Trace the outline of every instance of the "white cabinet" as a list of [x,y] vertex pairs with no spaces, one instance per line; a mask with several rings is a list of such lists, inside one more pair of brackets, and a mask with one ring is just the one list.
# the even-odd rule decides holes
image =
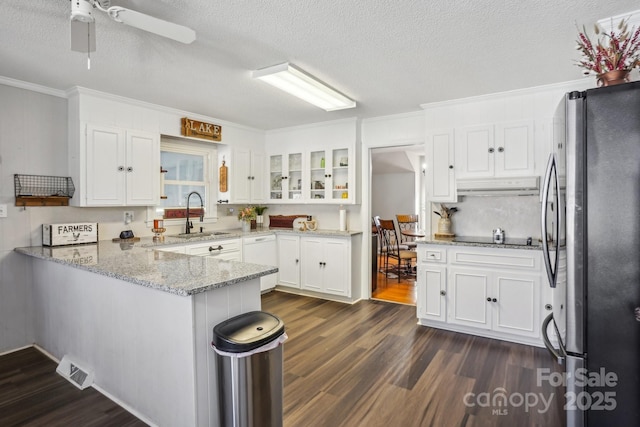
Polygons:
[[534,174],[535,161],[534,144],[534,126],[531,120],[457,128],[455,132],[455,166],[456,178],[461,179],[496,177],[529,176]]
[[353,156],[350,152],[349,148],[343,147],[344,148],[312,150],[307,153],[307,160],[305,172],[308,176],[309,186],[305,188],[304,197],[312,202],[326,203],[328,201],[332,202],[339,201],[342,203],[351,203],[349,184],[350,180],[353,188],[354,178],[352,161]]
[[499,249],[437,245],[418,245],[418,289],[417,312],[421,324],[501,339],[540,345],[540,327],[544,310],[540,289],[544,272],[540,252],[535,250]]
[[307,187],[306,180],[303,183],[303,174],[302,170],[303,160],[303,152],[293,152],[291,153],[278,153],[269,155],[269,200],[281,202],[290,201],[302,202],[303,196],[303,187]]
[[300,289],[300,237],[296,235],[286,234],[277,234],[276,238],[277,242],[279,277],[279,285]]
[[454,129],[442,129],[444,130],[431,131],[427,132],[426,143],[426,154],[427,164],[426,168],[427,180],[427,189],[429,200],[433,202],[457,202],[455,182],[454,149]]
[[[247,149],[235,148],[229,151],[221,150],[222,155],[228,163],[228,191],[224,193],[219,193],[220,200],[227,200],[231,203],[239,204],[250,203],[263,203],[267,201],[267,188],[265,183],[266,173],[266,154]],[[228,153],[230,158],[226,158]]]
[[159,201],[159,184],[160,156],[159,135],[146,132],[86,124],[78,147],[70,147],[70,152],[75,154],[70,157],[70,168],[80,190],[76,204],[82,206],[135,206],[156,205]]
[[269,154],[269,173],[270,181],[269,200],[281,202],[306,203],[334,203],[347,204],[354,203],[355,197],[354,187],[355,179],[354,155],[352,147],[340,147],[336,148],[321,148],[283,153]]
[[301,285],[303,289],[318,292],[350,297],[351,293],[350,273],[351,269],[350,263],[351,257],[350,240],[346,239],[330,238],[311,236],[302,236],[301,241],[301,268],[302,280]]

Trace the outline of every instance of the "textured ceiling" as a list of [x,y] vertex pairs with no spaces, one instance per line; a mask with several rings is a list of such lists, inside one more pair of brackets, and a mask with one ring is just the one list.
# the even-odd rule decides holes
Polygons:
[[[270,129],[356,116],[363,118],[416,111],[421,104],[578,79],[582,73],[572,62],[579,57],[575,47],[576,23],[590,27],[596,20],[638,9],[636,0],[597,1],[593,0],[486,1],[414,0],[244,0],[226,1],[204,0],[111,0],[114,4],[194,28],[198,40],[188,46],[111,21],[106,15],[96,11],[97,52],[92,53],[91,70],[86,68],[86,55],[70,51],[70,0],[0,0],[0,76],[63,90],[77,85],[264,129]],[[359,102],[355,109],[327,113],[251,78],[252,70],[290,61]]]

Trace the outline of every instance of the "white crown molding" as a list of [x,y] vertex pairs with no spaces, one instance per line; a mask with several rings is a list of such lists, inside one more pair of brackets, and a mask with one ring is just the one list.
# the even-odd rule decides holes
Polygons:
[[640,25],[640,10],[634,11],[598,20],[597,24],[607,32],[610,28],[613,23],[614,29],[622,19],[628,19],[628,23],[629,29],[634,28],[638,28]]
[[68,98],[65,91],[55,89],[40,85],[19,80],[7,77],[0,76],[0,84],[32,91],[62,98]]
[[570,81],[513,90],[509,91],[499,92],[476,96],[423,104],[419,106],[424,110],[428,110],[450,106],[479,102],[504,99],[511,97],[527,95],[533,95],[549,91],[562,91],[567,92],[573,90],[585,90],[594,86],[593,76],[586,76],[585,78]]
[[380,116],[362,119],[362,123],[367,123],[381,121],[395,120],[399,120],[407,118],[423,118],[423,111],[418,110],[411,112],[394,114],[385,116]]

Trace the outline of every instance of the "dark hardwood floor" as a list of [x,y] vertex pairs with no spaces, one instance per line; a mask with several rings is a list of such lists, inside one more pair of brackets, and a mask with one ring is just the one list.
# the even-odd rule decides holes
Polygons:
[[0,357],[0,426],[77,426],[88,427],[109,426],[120,427],[147,426],[143,422],[91,387],[81,391],[55,372],[57,364],[46,356],[34,348],[28,348]]
[[[415,307],[378,301],[364,301],[351,305],[274,291],[262,296],[263,310],[283,318],[289,338],[284,347],[284,427],[342,426],[393,427],[432,426],[436,427],[519,426],[562,427],[564,418],[564,390],[552,387],[546,382],[537,383],[537,369],[559,370],[544,349],[429,328],[417,325]],[[56,364],[32,347],[0,357],[0,426],[143,426],[143,423],[92,388],[81,391],[55,373]],[[528,409],[522,403],[524,398],[532,404]],[[500,406],[502,396],[507,399],[506,405]]]
[[[263,295],[263,309],[283,319],[289,338],[284,347],[284,425],[288,427],[307,426],[404,426],[509,426],[535,426],[554,427],[564,425],[564,389],[552,387],[546,382],[537,383],[537,368],[559,370],[544,349],[429,328],[417,325],[415,307],[376,301],[364,301],[351,305],[297,296],[280,292],[273,292]],[[520,398],[537,403],[525,409]],[[507,405],[499,406],[501,395],[507,399]]]

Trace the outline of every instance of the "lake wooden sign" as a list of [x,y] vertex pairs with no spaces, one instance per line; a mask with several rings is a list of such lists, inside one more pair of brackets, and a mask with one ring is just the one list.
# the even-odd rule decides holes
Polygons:
[[199,121],[198,121],[185,117],[181,119],[181,135],[186,136],[193,137],[217,142],[221,141],[222,126]]

